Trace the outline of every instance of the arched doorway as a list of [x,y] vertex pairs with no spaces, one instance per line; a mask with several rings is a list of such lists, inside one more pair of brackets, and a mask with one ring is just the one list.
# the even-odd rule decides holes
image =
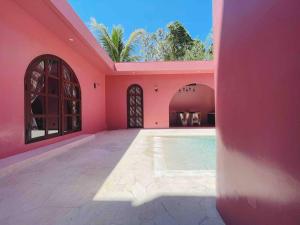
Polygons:
[[68,64],[57,56],[51,55],[43,55],[34,59],[30,64],[27,69],[25,77],[25,143],[29,143],[50,138],[57,136],[62,135],[81,130],[81,91],[80,86],[75,74]]
[[169,109],[169,123],[170,127],[181,127],[210,126],[214,126],[215,122],[214,119],[215,111],[214,94],[214,90],[206,85],[193,83],[182,87],[175,93],[170,102]]
[[143,128],[143,91],[142,87],[136,84],[134,84],[127,88],[127,127],[130,128]]

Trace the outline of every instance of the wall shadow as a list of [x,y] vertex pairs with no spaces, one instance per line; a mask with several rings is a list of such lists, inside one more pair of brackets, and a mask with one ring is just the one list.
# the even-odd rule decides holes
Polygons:
[[[58,215],[49,218],[49,214],[57,215],[57,210],[64,212],[77,208],[87,203],[92,200],[94,196],[123,156],[140,131],[135,129],[122,132],[106,131],[96,134],[94,138],[86,143],[74,145],[69,149],[50,149],[51,146],[46,146],[48,151],[36,154],[33,150],[27,153],[34,155],[19,162],[15,162],[7,167],[0,169],[0,224],[44,224],[45,217],[49,219],[49,224],[57,224],[52,222],[65,215]],[[10,158],[0,160],[2,164],[12,161]],[[47,215],[45,215],[45,209],[47,209]],[[58,146],[58,142],[53,146]],[[114,134],[112,139],[112,132]]]
[[135,206],[129,201],[95,201],[85,205],[77,209],[72,210],[64,220],[58,222],[65,224],[72,218],[73,224],[90,224],[109,225],[113,224],[128,225],[139,225],[143,224],[164,225],[222,225],[224,224],[216,209],[215,202],[216,202],[215,197],[209,196],[205,196],[201,197],[197,196],[162,196],[145,203],[141,205]]

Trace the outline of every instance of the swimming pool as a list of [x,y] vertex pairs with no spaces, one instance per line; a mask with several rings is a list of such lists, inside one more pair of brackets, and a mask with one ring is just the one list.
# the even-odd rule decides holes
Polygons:
[[156,173],[166,175],[194,175],[206,173],[215,173],[216,165],[216,140],[215,135],[200,135],[198,136],[152,136],[152,140],[154,153],[154,165]]

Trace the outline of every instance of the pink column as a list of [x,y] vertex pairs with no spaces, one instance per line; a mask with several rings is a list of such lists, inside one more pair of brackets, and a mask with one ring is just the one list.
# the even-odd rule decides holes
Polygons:
[[218,193],[217,206],[222,216],[227,224],[241,225],[293,225],[300,224],[300,78],[300,0],[294,0],[232,1],[214,0],[214,19],[217,63],[216,92],[218,147],[218,165],[217,186]]

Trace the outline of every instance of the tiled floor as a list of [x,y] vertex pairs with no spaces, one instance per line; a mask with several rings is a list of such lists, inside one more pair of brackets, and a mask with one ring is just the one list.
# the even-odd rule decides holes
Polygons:
[[0,225],[7,225],[142,225],[194,225],[219,225],[223,223],[215,208],[215,174],[196,174],[192,176],[177,175],[167,176],[155,174],[153,150],[147,139],[150,134],[169,133],[173,135],[202,133],[215,133],[212,129],[199,130],[195,129],[187,130],[181,129],[179,130],[124,130],[103,132],[90,137],[86,137],[81,141],[68,142],[63,145],[59,144],[25,154],[21,156],[0,161]]

